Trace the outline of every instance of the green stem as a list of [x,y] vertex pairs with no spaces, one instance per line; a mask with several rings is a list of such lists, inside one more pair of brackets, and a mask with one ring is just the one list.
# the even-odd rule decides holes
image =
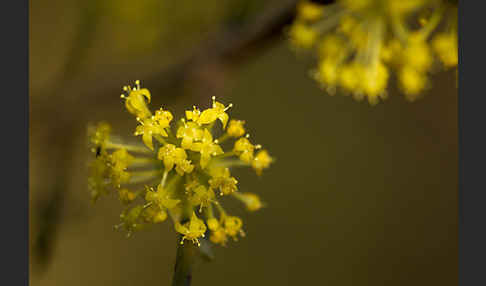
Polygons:
[[174,273],[172,284],[172,286],[190,286],[192,278],[192,271],[199,251],[198,246],[191,242],[187,241],[182,244],[180,243],[182,236],[179,238],[178,243]]

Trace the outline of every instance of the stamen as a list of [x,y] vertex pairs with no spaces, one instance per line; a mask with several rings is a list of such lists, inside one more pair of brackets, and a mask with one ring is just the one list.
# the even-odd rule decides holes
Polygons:
[[233,107],[233,104],[231,103],[223,110],[226,111]]

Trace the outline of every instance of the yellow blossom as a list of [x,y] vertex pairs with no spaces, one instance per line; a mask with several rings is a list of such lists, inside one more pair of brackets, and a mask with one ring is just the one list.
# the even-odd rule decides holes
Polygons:
[[426,71],[431,67],[432,63],[432,55],[430,51],[429,45],[422,39],[415,36],[410,38],[410,40],[407,45],[403,50],[403,64],[418,71],[422,72]]
[[244,137],[237,140],[234,145],[233,151],[239,156],[240,160],[241,160],[246,163],[250,163],[253,159],[254,155],[254,151],[255,149],[259,149],[261,147],[258,145],[254,145],[245,137]]
[[199,184],[188,184],[190,185],[186,185],[186,191],[188,195],[188,199],[190,203],[194,206],[200,206],[199,211],[201,212],[203,207],[208,206],[212,203],[215,202],[215,196],[214,192],[212,188],[208,188],[203,185]]
[[227,235],[231,236],[234,240],[237,240],[237,235],[240,234],[241,236],[245,236],[245,235],[242,229],[242,225],[243,225],[242,221],[239,217],[233,216],[225,216],[223,219],[223,226],[225,231]]
[[213,138],[210,132],[206,129],[204,129],[203,138],[202,136],[201,142],[199,142],[193,143],[190,149],[193,151],[198,152],[201,154],[200,164],[203,169],[207,166],[211,157],[212,156],[216,156],[224,153],[221,147],[213,141]]
[[197,122],[201,114],[200,110],[195,106],[193,106],[193,110],[191,111],[186,110],[185,112],[187,120]]
[[233,119],[229,121],[229,124],[227,130],[227,134],[232,137],[236,137],[237,138],[242,136],[245,134],[245,130],[244,127],[245,121],[239,120],[233,120]]
[[154,150],[153,141],[152,137],[155,135],[160,135],[166,137],[168,136],[167,132],[164,129],[168,127],[164,125],[162,125],[157,121],[152,118],[145,118],[147,119],[139,120],[140,125],[138,125],[134,134],[134,135],[139,136],[137,135],[142,135],[142,139],[145,145],[152,150]]
[[176,165],[176,172],[181,176],[185,173],[190,173],[193,171],[194,167],[189,160],[186,160],[187,156],[186,151],[182,148],[177,147],[172,144],[167,144],[158,150],[158,158],[163,161],[163,162],[167,172],[173,169],[174,165]]
[[111,130],[111,126],[107,123],[105,122],[101,122],[95,127],[90,126],[90,141],[93,145],[94,146],[91,151],[98,154],[99,155],[100,152],[104,151],[107,140],[108,141],[110,134]]
[[191,216],[190,221],[184,224],[176,223],[175,226],[176,231],[182,234],[183,236],[181,241],[181,245],[185,239],[190,240],[194,243],[195,243],[199,246],[200,244],[198,238],[203,237],[204,237],[204,232],[205,234],[207,228],[203,221],[204,220],[199,219],[193,211]]
[[220,195],[227,195],[237,191],[237,185],[238,181],[233,177],[231,176],[229,168],[213,168],[211,171],[211,178],[208,182],[211,188],[218,189],[220,190]]
[[375,99],[379,96],[383,94],[387,85],[389,74],[387,69],[385,65],[380,62],[373,67],[369,68],[363,67],[362,73],[361,84],[360,86],[365,94],[367,94],[369,99],[370,103],[376,103]]
[[121,214],[120,213],[120,218],[122,222],[120,225],[116,226],[117,228],[121,226],[124,227],[127,232],[127,236],[130,236],[133,231],[141,229],[143,226],[143,222],[141,221],[143,209],[143,206],[139,205],[138,205],[126,210]]
[[130,163],[133,161],[134,157],[129,154],[125,149],[118,149],[110,155],[109,160],[110,160],[109,169],[110,175],[112,182],[115,187],[120,187],[120,185],[129,181],[130,177],[130,173],[126,171]]
[[414,100],[420,91],[421,91],[425,88],[427,83],[425,75],[412,68],[405,67],[400,71],[399,78],[400,84],[406,95],[406,98],[410,100]]
[[182,126],[178,128],[177,132],[176,137],[182,139],[181,146],[182,148],[186,149],[190,149],[195,141],[198,141],[202,139],[203,135],[203,131],[198,124],[197,124],[193,122],[185,122]]
[[202,112],[197,120],[197,123],[202,124],[209,124],[213,122],[218,119],[220,120],[223,126],[223,129],[225,129],[227,123],[229,118],[228,113],[227,115],[226,111],[233,106],[230,104],[226,107],[221,103],[216,101],[214,96],[212,97],[213,105],[212,103],[212,108],[207,109]]
[[253,167],[258,175],[261,175],[263,170],[269,167],[273,160],[273,158],[269,156],[268,152],[266,150],[262,150],[257,153],[257,154],[251,163]]
[[232,194],[238,199],[246,205],[247,210],[252,211],[256,211],[264,207],[264,205],[260,199],[256,194],[247,192],[243,193],[239,192],[236,192]]
[[164,210],[157,207],[152,206],[148,206],[150,207],[145,208],[143,214],[143,216],[146,222],[151,223],[160,223],[166,220],[167,216],[167,212]]
[[125,188],[118,190],[118,192],[120,201],[125,204],[129,204],[130,203],[136,198],[136,194],[133,192],[132,192]]
[[318,35],[315,30],[302,23],[295,23],[291,28],[289,32],[289,35],[292,43],[295,47],[300,48],[309,48],[315,44]]
[[303,1],[298,3],[298,13],[300,17],[304,20],[313,21],[317,19],[322,15],[324,7],[321,5],[317,4],[307,1]]
[[458,62],[458,54],[457,33],[442,33],[437,35],[434,39],[432,43],[433,47],[439,58],[446,67],[453,67],[457,66]]
[[136,81],[134,88],[127,86],[123,87],[123,91],[128,92],[128,96],[122,94],[121,97],[125,99],[125,105],[128,111],[134,115],[140,118],[145,118],[151,116],[151,112],[148,110],[147,103],[150,103],[151,97],[149,90],[144,88],[140,89],[140,82]]
[[158,124],[161,128],[168,128],[173,118],[173,116],[171,112],[160,108],[160,109],[156,111],[154,116],[153,118]]
[[219,244],[225,246],[227,241],[227,235],[224,229],[218,221],[218,220],[214,218],[211,218],[207,220],[208,227],[211,232],[210,236],[210,240],[214,243]]
[[175,207],[181,201],[178,199],[171,199],[168,190],[165,188],[160,184],[157,187],[157,192],[152,189],[147,189],[147,191],[145,197],[146,201],[153,204],[161,209],[171,209]]

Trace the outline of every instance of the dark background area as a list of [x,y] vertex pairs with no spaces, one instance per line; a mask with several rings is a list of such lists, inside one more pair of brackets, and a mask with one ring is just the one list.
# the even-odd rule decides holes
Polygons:
[[198,265],[194,275],[194,285],[435,285],[457,285],[457,163],[457,93],[455,72],[440,72],[431,78],[433,85],[420,100],[410,104],[390,83],[389,100],[374,107],[345,96],[328,96],[307,74],[316,62],[311,55],[293,53],[281,29],[292,16],[284,8],[294,1],[145,1],[112,0],[66,1],[50,0],[30,2],[30,197],[31,285],[168,285],[172,275],[177,239],[171,223],[166,222],[128,238],[113,230],[122,208],[116,198],[105,198],[94,205],[90,203],[86,180],[88,153],[86,134],[87,123],[107,119],[116,133],[129,137],[136,125],[119,96],[122,86],[138,79],[152,92],[154,109],[162,105],[179,116],[194,104],[205,108],[214,94],[225,103],[233,102],[230,116],[246,120],[252,139],[267,148],[278,161],[260,178],[249,171],[236,172],[241,190],[257,192],[269,206],[257,213],[248,213],[231,200],[225,202],[231,212],[242,217],[247,237],[225,247],[215,247],[215,261]]

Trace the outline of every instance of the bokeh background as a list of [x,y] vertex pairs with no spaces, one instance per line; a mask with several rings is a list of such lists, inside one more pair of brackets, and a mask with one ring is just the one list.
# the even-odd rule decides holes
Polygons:
[[269,0],[265,1],[113,0],[39,0],[30,2],[30,285],[169,285],[174,265],[177,239],[171,223],[163,223],[128,238],[113,229],[123,208],[115,198],[104,198],[94,205],[90,203],[86,180],[86,165],[90,155],[87,148],[86,127],[89,122],[108,120],[115,132],[129,137],[136,125],[119,98],[122,86],[138,79],[152,91],[154,107],[163,105],[179,115],[194,104],[207,107],[213,95],[235,105],[229,115],[246,120],[253,139],[268,148],[277,161],[260,179],[248,170],[237,173],[240,189],[259,193],[269,206],[257,213],[247,213],[236,203],[229,202],[231,211],[243,218],[247,237],[224,248],[215,247],[215,261],[197,264],[192,285],[457,285],[457,193],[458,179],[456,78],[454,72],[442,72],[433,77],[433,87],[414,103],[407,102],[391,84],[389,100],[374,107],[345,96],[328,96],[308,75],[315,62],[312,55],[294,53],[284,38],[285,27],[292,19],[294,1]]

